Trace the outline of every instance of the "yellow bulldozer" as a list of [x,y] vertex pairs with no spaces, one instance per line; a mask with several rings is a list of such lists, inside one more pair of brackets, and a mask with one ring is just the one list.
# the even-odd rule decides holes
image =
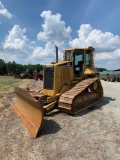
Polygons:
[[93,53],[95,49],[93,47],[83,48],[73,48],[65,49],[63,56],[63,61],[58,62],[58,48],[56,45],[56,61],[51,63],[44,66],[43,73],[43,86],[39,92],[34,91],[34,89],[30,90],[29,88],[22,89],[24,88],[15,87],[15,90],[17,98],[15,105],[13,107],[18,116],[19,116],[28,129],[31,133],[34,138],[41,130],[43,125],[44,115],[54,109],[58,109],[72,115],[77,114],[82,111],[94,105],[103,99],[103,89],[100,80],[96,75],[94,70],[94,66]]

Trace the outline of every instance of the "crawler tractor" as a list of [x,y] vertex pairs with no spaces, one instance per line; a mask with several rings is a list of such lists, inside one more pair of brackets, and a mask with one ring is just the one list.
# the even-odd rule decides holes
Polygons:
[[94,71],[94,66],[93,55],[94,49],[93,47],[83,48],[70,48],[65,50],[63,56],[63,61],[58,62],[58,49],[56,45],[56,62],[52,62],[49,64],[44,66],[43,73],[43,85],[39,93],[33,90],[18,88],[20,87],[15,87],[15,90],[17,98],[15,105],[13,107],[15,111],[19,116],[28,129],[31,133],[34,138],[41,130],[43,125],[44,115],[49,112],[56,108],[72,115],[77,114],[82,111],[94,105],[103,99],[103,89],[101,83],[99,79],[96,75]]

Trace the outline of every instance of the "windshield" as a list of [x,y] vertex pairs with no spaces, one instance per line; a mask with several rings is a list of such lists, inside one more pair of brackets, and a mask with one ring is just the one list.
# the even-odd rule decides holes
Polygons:
[[72,51],[70,50],[66,50],[65,53],[65,61],[70,61],[72,58]]
[[83,60],[84,50],[75,50],[74,53],[74,64],[76,65],[80,65],[78,64],[83,63]]

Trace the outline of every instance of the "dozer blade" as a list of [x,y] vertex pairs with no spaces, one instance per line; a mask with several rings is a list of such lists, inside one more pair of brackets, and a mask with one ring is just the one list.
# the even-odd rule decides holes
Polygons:
[[27,90],[17,87],[15,87],[16,97],[17,99],[15,105],[14,104],[13,108],[17,114],[21,119],[31,133],[34,138],[36,137],[38,132],[41,130],[43,122],[43,114],[44,116],[43,109],[43,102],[40,100],[36,100]]

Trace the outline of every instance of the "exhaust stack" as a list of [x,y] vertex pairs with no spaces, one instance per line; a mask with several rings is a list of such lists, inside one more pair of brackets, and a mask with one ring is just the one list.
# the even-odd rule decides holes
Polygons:
[[55,44],[56,52],[56,63],[58,63],[58,48]]

